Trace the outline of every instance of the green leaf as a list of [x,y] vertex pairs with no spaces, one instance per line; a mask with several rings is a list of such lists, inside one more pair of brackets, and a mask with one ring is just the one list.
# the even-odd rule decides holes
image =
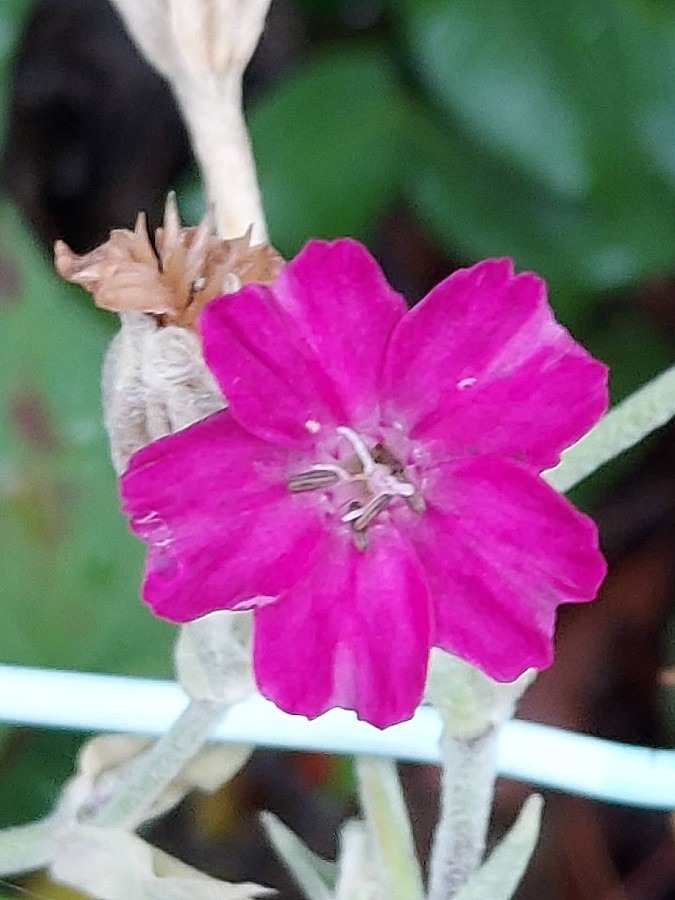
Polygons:
[[259,104],[251,115],[251,133],[273,243],[287,256],[293,255],[310,236],[333,237],[346,234],[365,239],[370,235],[377,219],[396,199],[405,162],[400,143],[401,113],[399,89],[393,69],[377,46],[370,45],[325,53]]
[[497,253],[513,255],[521,266],[534,267],[565,289],[591,291],[616,287],[672,268],[675,264],[675,193],[675,77],[671,62],[675,48],[675,12],[661,28],[636,2],[613,0],[556,0],[545,7],[531,0],[398,0],[398,9],[416,70],[435,113],[433,146],[420,155],[421,165],[411,172],[409,194],[435,232],[474,256]]
[[0,657],[6,663],[79,668],[141,674],[166,672],[171,629],[154,619],[138,600],[142,552],[140,544],[128,533],[119,509],[115,478],[108,459],[106,437],[101,422],[99,387],[101,360],[111,333],[108,323],[94,310],[86,295],[60,281],[43,259],[13,210],[6,206],[0,207],[0,507],[0,545],[3,549],[2,593],[4,625],[0,634]]
[[82,733],[41,729],[15,728],[10,746],[1,760],[2,774],[0,781],[0,827],[30,822],[47,815],[54,807],[65,782],[73,773],[75,759],[85,737]]
[[407,33],[420,76],[449,113],[460,117],[483,143],[561,195],[580,198],[587,194],[600,172],[632,157],[639,139],[633,113],[653,92],[644,89],[650,73],[660,72],[660,60],[644,60],[643,53],[648,44],[653,52],[663,47],[663,29],[658,30],[639,7],[614,0],[551,0],[545,7],[533,0],[403,0]]
[[426,85],[448,110],[459,115],[487,146],[507,153],[510,160],[565,194],[580,195],[585,189],[591,176],[584,143],[583,124],[568,92],[562,91],[553,71],[541,24],[551,14],[547,3],[546,12],[520,0],[409,0],[405,5],[408,39],[418,71]]
[[573,297],[625,277],[631,272],[630,263],[615,262],[610,272],[601,258],[605,245],[599,232],[585,224],[575,203],[557,200],[537,187],[531,179],[509,167],[463,135],[434,120],[430,109],[419,105],[408,109],[405,136],[416,162],[406,172],[405,191],[413,211],[431,230],[449,254],[456,256],[458,252],[469,261],[491,256],[511,256],[519,269],[532,269],[543,275],[555,289]]
[[583,342],[593,354],[604,361],[610,367],[610,383],[612,402],[617,403],[672,365],[675,358],[675,345],[669,337],[638,310],[630,306],[618,305],[615,309],[609,308],[604,310],[603,321],[596,329],[583,334]]
[[[613,404],[618,403],[670,366],[675,358],[675,347],[672,341],[640,312],[630,307],[619,306],[604,311],[602,324],[594,330],[584,331],[583,341],[592,354],[606,362],[610,370],[610,391]],[[642,460],[649,449],[649,437],[599,469],[569,494],[575,504],[588,509],[594,500],[604,495]]]

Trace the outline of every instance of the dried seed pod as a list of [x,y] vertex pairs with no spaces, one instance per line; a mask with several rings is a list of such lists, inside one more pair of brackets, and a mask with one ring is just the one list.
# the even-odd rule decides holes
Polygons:
[[162,227],[156,230],[154,247],[149,237],[145,217],[140,213],[134,230],[115,229],[106,243],[79,257],[60,240],[55,243],[55,265],[62,277],[89,290],[98,306],[120,314],[121,329],[109,347],[102,373],[104,420],[110,438],[111,454],[116,471],[122,473],[132,453],[150,441],[184,427],[226,406],[226,401],[204,363],[195,327],[200,312],[211,298],[235,291],[246,283],[272,283],[284,263],[278,253],[267,244],[251,246],[249,233],[232,240],[221,240],[214,235],[207,217],[197,227],[184,227],[181,223],[173,194],[168,196]]
[[121,314],[121,330],[111,343],[102,370],[102,388],[104,423],[109,436],[112,461],[118,475],[123,472],[131,455],[141,447],[153,440],[184,427],[224,407],[227,403],[204,363],[198,338],[192,330],[176,326],[161,327],[155,318],[144,314],[127,312]]

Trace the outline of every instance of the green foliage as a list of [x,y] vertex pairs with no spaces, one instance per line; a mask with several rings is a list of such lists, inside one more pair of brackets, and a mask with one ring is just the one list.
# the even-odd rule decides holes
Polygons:
[[0,633],[0,659],[6,662],[140,673],[166,671],[169,630],[154,620],[137,599],[142,547],[128,533],[119,512],[114,476],[109,462],[101,418],[99,393],[100,365],[110,332],[106,322],[90,308],[82,293],[63,284],[47,266],[13,211],[7,206],[0,208],[0,436],[0,544],[3,548],[3,627]]
[[405,158],[401,153],[402,108],[394,69],[379,46],[367,45],[323,54],[257,106],[251,118],[251,133],[259,169],[261,186],[273,241],[285,255],[293,255],[309,236],[332,237],[347,234],[367,240],[379,216],[391,206],[399,190]]
[[52,810],[65,782],[73,773],[75,757],[86,736],[79,732],[25,729],[16,729],[6,758],[2,762],[0,782],[0,827],[23,824],[45,816]]
[[[577,325],[593,312],[598,294],[671,271],[675,265],[675,78],[675,13],[645,0],[560,0],[546,6],[527,0],[390,0],[391,39],[366,42],[361,36],[314,55],[301,70],[262,99],[252,114],[252,135],[273,239],[285,254],[293,253],[310,236],[349,234],[371,241],[378,217],[404,202],[450,255],[470,261],[489,255],[512,255],[518,267],[535,269],[550,281],[553,300],[566,322]],[[313,7],[312,18],[333,19],[337,8],[333,3]]]
[[302,840],[275,815],[269,812],[262,812],[259,819],[272,845],[300,888],[304,896],[312,900],[330,900],[334,895],[337,873],[335,864],[322,859],[307,847]]
[[617,287],[675,266],[675,219],[672,214],[675,134],[675,77],[671,63],[675,45],[675,15],[656,21],[640,5],[609,0],[555,0],[545,6],[530,0],[402,0],[395,5],[413,69],[427,101],[431,124],[425,129],[426,148],[418,141],[422,166],[411,175],[411,194],[420,214],[449,250],[458,246],[470,256],[496,253],[513,255],[519,266],[536,268],[559,287],[585,292]]

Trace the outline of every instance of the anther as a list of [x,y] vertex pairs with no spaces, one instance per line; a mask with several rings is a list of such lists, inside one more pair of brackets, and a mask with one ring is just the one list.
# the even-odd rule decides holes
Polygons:
[[424,513],[426,509],[426,504],[423,496],[420,493],[416,492],[405,498],[406,501],[413,512],[420,514]]
[[316,468],[299,474],[290,478],[288,482],[288,487],[291,492],[297,492],[312,491],[324,487],[328,487],[337,483],[340,479],[339,473],[331,469]]
[[381,494],[374,498],[363,507],[345,515],[342,521],[351,521],[355,532],[363,532],[368,526],[389,504],[393,497],[389,494]]

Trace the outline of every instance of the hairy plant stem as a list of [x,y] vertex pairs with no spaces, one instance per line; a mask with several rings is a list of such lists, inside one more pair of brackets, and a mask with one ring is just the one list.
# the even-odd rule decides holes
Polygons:
[[205,745],[226,711],[228,704],[210,700],[191,700],[169,730],[132,764],[116,792],[95,818],[94,825],[134,829],[145,818],[150,817],[153,805],[163,792]]
[[[436,704],[444,720],[444,731],[441,744],[443,765],[441,811],[435,834],[430,865],[429,900],[452,900],[480,865],[484,853],[495,779],[497,726],[492,726],[476,737],[453,734],[454,712],[442,702]],[[654,379],[612,410],[584,437],[564,453],[558,466],[543,475],[553,487],[562,492],[569,490],[605,463],[636,444],[675,416],[675,366]]]
[[34,823],[2,829],[0,833],[0,878],[11,876],[43,868],[50,864],[53,853],[53,841],[58,831],[58,823],[53,816]]
[[429,869],[429,900],[450,900],[458,893],[481,863],[485,850],[486,837],[492,803],[496,769],[497,728],[492,727],[476,738],[459,738],[452,735],[446,726],[441,741],[442,761],[441,808],[434,836]]
[[376,757],[356,757],[356,767],[360,804],[374,842],[379,865],[379,872],[385,888],[388,900],[423,900],[424,892],[421,873],[415,850],[413,836],[408,812],[401,788],[395,761]]
[[211,208],[219,236],[226,239],[240,237],[251,227],[253,243],[266,241],[266,228],[254,160],[243,115],[242,98],[243,73],[261,36],[270,0],[232,0],[216,3],[211,0],[194,0],[191,10],[182,2],[161,0],[111,0],[133,39],[146,58],[169,83],[177,99],[191,138],[193,149],[204,178],[206,199]]
[[566,492],[590,475],[604,464],[636,444],[669,421],[675,414],[675,365],[646,384],[609,412],[582,438],[562,454],[561,462],[554,468],[545,473],[544,477],[553,487],[562,492]]
[[252,228],[252,241],[257,244],[267,239],[265,221],[252,151],[242,111],[242,88],[240,75],[236,73],[203,84],[177,82],[173,86],[192,140],[192,145],[204,178],[207,200],[211,204],[217,232],[223,239],[241,236],[248,228]]

